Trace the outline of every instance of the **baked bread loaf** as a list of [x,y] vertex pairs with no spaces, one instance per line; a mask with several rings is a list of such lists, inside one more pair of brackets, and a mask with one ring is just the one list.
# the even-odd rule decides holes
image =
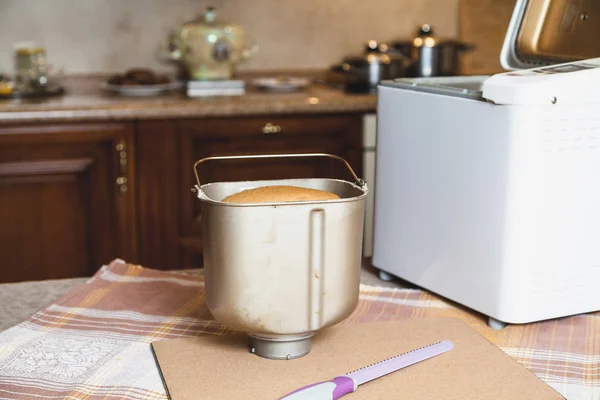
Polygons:
[[250,189],[237,193],[228,196],[222,200],[223,202],[234,203],[255,203],[278,202],[305,201],[332,200],[341,198],[339,196],[331,192],[294,186],[280,185],[274,185]]

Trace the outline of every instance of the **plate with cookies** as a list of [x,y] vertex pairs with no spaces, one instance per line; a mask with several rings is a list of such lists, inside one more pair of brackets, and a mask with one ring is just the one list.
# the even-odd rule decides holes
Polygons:
[[159,73],[147,68],[131,68],[123,73],[110,76],[106,82],[104,82],[102,86],[104,90],[127,96],[154,96],[166,92],[180,89],[184,86],[183,82],[170,78],[168,75]]

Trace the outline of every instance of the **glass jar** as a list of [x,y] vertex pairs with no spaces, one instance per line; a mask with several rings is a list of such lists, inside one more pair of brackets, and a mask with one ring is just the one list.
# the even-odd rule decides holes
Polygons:
[[36,42],[21,42],[16,44],[15,45],[15,80],[16,84],[24,88],[28,86],[31,79],[45,73],[46,57],[45,48]]

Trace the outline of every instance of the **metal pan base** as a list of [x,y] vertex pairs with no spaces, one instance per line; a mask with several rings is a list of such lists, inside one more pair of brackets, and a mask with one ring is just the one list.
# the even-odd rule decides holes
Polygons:
[[302,357],[308,354],[311,349],[311,340],[315,333],[309,333],[304,335],[292,336],[265,336],[249,334],[249,346],[251,352],[261,357],[269,359],[288,360]]

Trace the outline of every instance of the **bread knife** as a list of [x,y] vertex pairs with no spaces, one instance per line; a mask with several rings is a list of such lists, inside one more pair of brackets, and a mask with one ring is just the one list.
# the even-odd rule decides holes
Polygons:
[[344,375],[338,376],[331,380],[308,385],[294,391],[281,398],[280,400],[335,400],[347,394],[354,392],[359,386],[368,382],[417,363],[449,351],[455,347],[451,341],[445,340],[387,359]]

